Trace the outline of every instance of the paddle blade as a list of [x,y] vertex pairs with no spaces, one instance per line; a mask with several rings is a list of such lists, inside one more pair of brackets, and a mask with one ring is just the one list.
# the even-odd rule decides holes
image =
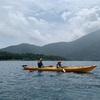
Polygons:
[[66,72],[64,68],[63,71],[64,72]]

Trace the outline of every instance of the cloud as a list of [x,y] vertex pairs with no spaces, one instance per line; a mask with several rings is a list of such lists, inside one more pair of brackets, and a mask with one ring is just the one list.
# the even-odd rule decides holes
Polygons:
[[85,35],[83,34],[87,34],[98,29],[100,29],[100,8],[97,6],[92,7],[94,8],[91,8],[87,9],[89,8],[84,8],[82,9],[74,15],[74,16],[69,19],[69,25],[71,29],[69,30],[73,29],[73,30],[74,33],[72,34],[76,33],[74,34],[78,34],[77,31],[79,31],[80,35],[78,35],[79,37]]
[[[89,0],[87,3],[87,0],[57,0],[59,1],[51,0],[19,0],[21,1],[15,0],[0,0],[0,33],[1,47],[4,47],[10,45],[24,43],[29,43],[37,45],[44,45],[49,43],[65,41],[68,42],[68,41],[72,41],[95,30],[100,29],[100,1],[98,0]],[[8,42],[5,42],[5,38],[6,40]]]
[[67,20],[67,17],[71,17],[71,12],[69,11],[67,12],[63,12],[63,14],[61,16],[63,20]]

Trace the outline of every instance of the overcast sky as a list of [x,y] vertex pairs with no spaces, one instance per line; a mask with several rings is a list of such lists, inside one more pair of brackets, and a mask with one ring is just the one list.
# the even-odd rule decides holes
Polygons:
[[51,43],[56,42],[60,42],[64,41],[67,42],[72,41],[81,37],[89,33],[98,29],[100,29],[100,0],[0,0],[0,48],[7,47],[7,46],[16,45],[22,43],[27,43],[36,45],[40,46]]

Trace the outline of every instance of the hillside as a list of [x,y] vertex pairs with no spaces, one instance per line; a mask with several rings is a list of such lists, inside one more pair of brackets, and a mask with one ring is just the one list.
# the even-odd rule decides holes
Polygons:
[[38,46],[25,43],[22,43],[22,44],[10,46],[2,49],[0,51],[5,51],[13,53],[32,53],[36,54],[40,52],[41,51],[41,47]]
[[89,60],[100,60],[100,45],[99,47],[100,43],[100,30],[99,30],[97,31],[96,31],[85,36],[73,42],[75,43],[71,44],[73,45],[73,49],[71,50],[70,54],[65,55],[67,56],[67,55],[73,59],[78,58],[76,59]]
[[27,44],[22,44],[14,46],[12,46],[5,48],[1,49],[0,51],[6,51],[16,53],[30,53],[39,54],[52,55],[56,55],[61,56],[67,58],[71,60],[100,60],[100,45],[99,47],[100,43],[100,30],[93,32],[78,39],[74,41],[70,42],[64,42],[54,43],[42,46],[43,47]]
[[100,43],[100,30],[93,32],[78,39],[74,41],[70,42],[64,42],[49,44],[44,46],[43,49],[43,54],[50,54],[62,56],[73,60],[73,59],[80,60],[100,60],[100,53],[99,49],[100,51],[100,45],[99,47]]
[[24,53],[18,54],[20,53],[16,54],[18,53],[12,53],[8,52],[0,51],[0,61],[3,60],[25,60],[23,61],[28,60],[33,60],[31,61],[35,60],[39,60],[40,58],[44,58],[42,59],[46,61],[47,60],[60,60],[58,59],[63,60],[67,60],[63,57],[50,55],[37,54],[29,53]]

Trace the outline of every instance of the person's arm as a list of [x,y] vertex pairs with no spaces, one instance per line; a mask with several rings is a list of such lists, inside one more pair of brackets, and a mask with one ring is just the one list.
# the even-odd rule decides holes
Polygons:
[[58,62],[56,65],[57,69],[58,67]]
[[41,66],[44,67],[43,62],[41,62]]

